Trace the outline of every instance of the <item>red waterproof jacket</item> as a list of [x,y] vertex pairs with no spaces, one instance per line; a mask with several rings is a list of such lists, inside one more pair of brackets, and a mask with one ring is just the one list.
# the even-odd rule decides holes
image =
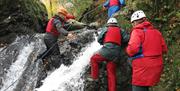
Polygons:
[[[46,32],[49,33],[50,33],[55,36],[59,36],[60,34],[55,27],[53,23],[55,18],[54,17],[50,19],[47,25]],[[63,27],[64,23],[61,19],[60,21],[62,21],[62,25]]]
[[110,26],[109,28],[108,26],[108,29],[105,35],[104,39],[104,43],[114,43],[120,46],[121,44],[121,31],[119,27],[114,26]]
[[[52,17],[49,21],[47,25],[46,32],[53,34],[55,36],[59,36],[60,34],[55,27],[53,23],[55,18],[56,17]],[[63,20],[59,18],[59,19],[62,23],[62,27],[64,27],[64,23],[68,20],[71,19],[75,19],[75,17],[73,15],[69,14],[68,13],[65,17],[65,19]]]
[[113,6],[124,6],[125,4],[125,0],[108,0],[102,5],[107,8]]
[[167,47],[163,38],[160,32],[152,26],[150,22],[146,21],[134,27],[131,33],[131,34],[127,49],[126,50],[129,56],[133,56],[138,53],[141,47],[142,47],[142,54],[145,56],[141,58],[137,58],[133,60],[132,65],[133,69],[132,82],[133,85],[142,86],[151,86],[155,85],[159,82],[161,73],[162,73],[163,68],[162,55],[162,54],[167,52]]

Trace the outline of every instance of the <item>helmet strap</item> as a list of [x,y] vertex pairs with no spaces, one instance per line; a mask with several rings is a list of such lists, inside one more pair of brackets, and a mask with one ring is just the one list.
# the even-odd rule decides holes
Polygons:
[[111,23],[106,26],[118,26],[117,23]]

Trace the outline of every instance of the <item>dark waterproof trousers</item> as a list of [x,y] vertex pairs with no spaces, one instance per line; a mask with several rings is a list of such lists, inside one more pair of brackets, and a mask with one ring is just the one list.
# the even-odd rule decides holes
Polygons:
[[47,48],[47,50],[45,51],[43,55],[44,55],[43,58],[46,58],[50,56],[51,55],[59,55],[60,53],[57,41],[58,39],[58,37],[53,35],[49,33],[46,33],[45,37],[44,38],[44,42]]
[[147,86],[137,86],[133,85],[132,87],[132,91],[149,91],[149,87]]
[[91,64],[91,75],[93,79],[98,79],[99,75],[99,65],[98,64],[104,61],[107,62],[106,69],[107,69],[108,83],[108,91],[116,91],[117,87],[116,89],[116,64],[112,61],[109,60],[105,58],[99,54],[94,54],[91,58],[91,62],[90,60]]

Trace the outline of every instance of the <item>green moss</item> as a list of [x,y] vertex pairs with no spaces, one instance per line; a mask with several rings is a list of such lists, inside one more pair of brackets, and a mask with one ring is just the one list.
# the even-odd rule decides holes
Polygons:
[[83,12],[89,7],[91,7],[89,6],[93,3],[92,2],[91,0],[85,1],[87,0],[78,0],[75,2],[71,2],[75,5],[73,6],[76,7],[76,11],[75,9],[77,19],[79,19],[81,16],[78,15],[82,15]]
[[177,13],[176,11],[176,16],[178,19],[179,21],[180,19],[180,11],[178,11]]

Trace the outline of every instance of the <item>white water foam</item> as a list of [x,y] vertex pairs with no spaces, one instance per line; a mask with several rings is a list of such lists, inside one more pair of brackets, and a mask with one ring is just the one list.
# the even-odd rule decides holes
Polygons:
[[27,59],[30,54],[33,50],[34,46],[33,48],[34,43],[30,43],[32,44],[29,44],[23,48],[22,49],[19,54],[19,56],[18,56],[16,61],[12,64],[7,72],[6,77],[3,84],[4,84],[4,85],[0,91],[13,91],[14,87],[18,84],[16,84],[18,80],[22,74],[25,68],[24,67],[25,64],[28,60]]
[[53,72],[45,79],[43,85],[39,88],[35,90],[39,91],[84,91],[84,79],[81,78],[84,72],[85,72],[85,68],[88,66],[90,59],[90,58],[96,50],[97,51],[101,46],[95,41],[88,45],[85,51],[81,53],[79,57],[75,60],[71,66],[67,67],[63,65],[59,66],[61,67],[59,68]]

